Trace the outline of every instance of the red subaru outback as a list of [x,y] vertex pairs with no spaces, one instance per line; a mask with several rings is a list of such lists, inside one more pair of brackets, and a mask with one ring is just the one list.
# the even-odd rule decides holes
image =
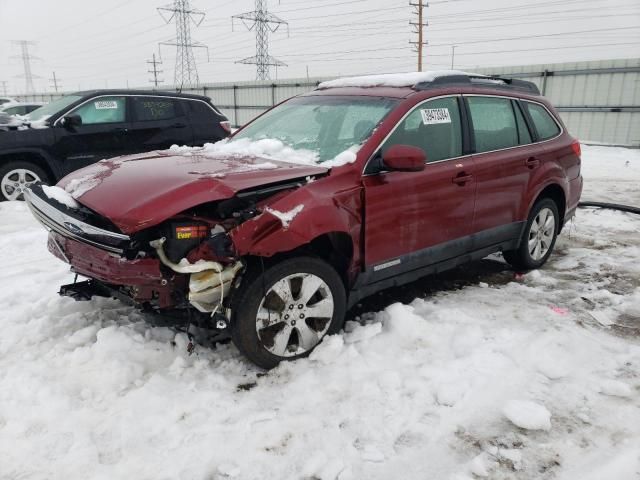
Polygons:
[[67,176],[55,187],[37,186],[25,195],[32,212],[50,230],[48,249],[71,266],[73,272],[90,279],[61,287],[61,293],[81,299],[99,295],[121,298],[166,317],[228,331],[238,349],[259,366],[267,367],[308,354],[326,335],[340,331],[347,309],[366,295],[500,251],[516,269],[535,269],[547,262],[561,228],[574,213],[582,190],[579,143],[569,135],[555,110],[532,83],[451,71],[350,78],[323,83],[315,91],[283,102],[246,125],[229,140],[201,148],[173,147],[169,150],[105,160]]

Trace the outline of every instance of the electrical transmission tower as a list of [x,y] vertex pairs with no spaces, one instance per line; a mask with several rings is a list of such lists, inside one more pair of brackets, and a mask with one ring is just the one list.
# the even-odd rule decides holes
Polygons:
[[267,7],[267,0],[255,0],[255,11],[232,16],[232,27],[234,19],[240,19],[250,32],[255,29],[256,37],[256,55],[238,61],[235,63],[250,64],[255,64],[257,68],[257,74],[256,78],[259,80],[266,80],[270,79],[270,66],[286,66],[285,63],[269,55],[268,51],[269,43],[268,34],[276,32],[281,25],[288,25],[288,22],[268,12]]
[[153,75],[153,80],[148,80],[152,83],[153,83],[156,88],[158,87],[158,83],[163,83],[163,80],[158,79],[158,74],[163,72],[164,71],[160,70],[157,69],[157,65],[161,65],[163,63],[160,61],[156,61],[156,60],[155,52],[152,57],[153,59],[145,63],[152,65],[152,70],[148,70],[148,73],[152,73]]
[[196,63],[193,48],[205,48],[207,51],[207,62],[208,60],[208,47],[200,42],[193,42],[191,38],[191,23],[198,27],[205,18],[205,13],[191,8],[189,0],[174,0],[172,4],[158,8],[158,12],[168,25],[175,18],[176,30],[176,38],[167,42],[160,42],[159,46],[165,45],[176,46],[176,58],[174,78],[174,85],[181,90],[183,86],[197,86],[199,82]]
[[7,81],[0,81],[1,86],[2,84],[3,94],[5,96],[7,96]]
[[418,71],[422,71],[423,65],[423,47],[429,43],[425,39],[424,29],[428,26],[428,22],[425,19],[424,8],[428,7],[428,3],[419,0],[416,2],[411,2],[409,5],[416,8],[414,14],[417,15],[417,22],[408,22],[415,27],[418,38],[416,42],[410,42],[410,44],[416,45],[418,60],[417,58]]
[[23,64],[24,74],[18,77],[24,77],[25,81],[25,93],[30,94],[35,92],[33,81],[34,78],[41,78],[31,72],[31,60],[35,60],[40,58],[34,56],[29,53],[29,46],[33,46],[37,43],[31,41],[21,40],[19,41],[13,41],[12,43],[20,46],[21,54],[10,57],[12,58],[21,59]]

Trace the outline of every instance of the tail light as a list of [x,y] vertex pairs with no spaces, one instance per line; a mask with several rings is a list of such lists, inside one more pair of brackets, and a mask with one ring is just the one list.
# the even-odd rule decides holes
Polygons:
[[578,140],[574,140],[574,141],[571,145],[571,147],[576,156],[581,157],[581,146],[579,141]]
[[220,122],[220,126],[228,133],[230,134],[231,132],[231,126],[230,121],[226,120],[228,121],[222,121]]

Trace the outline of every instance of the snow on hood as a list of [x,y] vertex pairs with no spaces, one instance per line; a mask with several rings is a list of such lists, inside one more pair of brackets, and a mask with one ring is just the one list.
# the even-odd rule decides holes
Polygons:
[[77,209],[79,205],[73,197],[67,192],[63,189],[57,186],[52,186],[42,185],[42,189],[45,195],[49,198],[55,200],[71,209]]
[[411,72],[403,73],[383,74],[341,78],[329,81],[322,82],[317,88],[321,89],[343,87],[409,87],[421,82],[429,82],[443,76],[464,75],[482,76],[477,74],[470,74],[466,72],[455,70],[443,70],[439,71]]
[[286,145],[281,140],[268,138],[257,140],[253,140],[246,138],[235,140],[226,140],[212,144],[205,144],[202,150],[202,154],[208,157],[214,158],[234,156],[249,157],[258,157],[292,163],[307,165],[316,165],[318,158],[318,154],[314,151],[303,149],[294,149]]
[[[318,165],[328,168],[341,166],[355,162],[361,145],[355,145],[337,155],[333,159],[323,162],[318,162],[319,157],[317,152],[305,149],[295,149],[285,144],[280,140],[268,138],[256,140],[244,138],[236,140],[224,140],[214,144],[208,143],[201,147],[193,147],[172,145],[168,151],[174,153],[187,156],[200,155],[210,158],[251,157],[257,157],[282,162],[306,165]],[[249,166],[248,168],[259,169],[268,169],[277,168],[276,164],[269,162]]]

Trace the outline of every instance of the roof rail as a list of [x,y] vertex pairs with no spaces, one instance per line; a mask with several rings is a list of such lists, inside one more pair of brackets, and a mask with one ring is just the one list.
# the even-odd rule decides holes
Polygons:
[[450,75],[438,76],[429,81],[423,81],[416,83],[412,88],[416,90],[426,90],[432,88],[441,87],[449,85],[470,84],[517,90],[537,95],[541,95],[539,89],[533,82],[510,78],[505,78],[498,76],[491,76],[467,74]]

